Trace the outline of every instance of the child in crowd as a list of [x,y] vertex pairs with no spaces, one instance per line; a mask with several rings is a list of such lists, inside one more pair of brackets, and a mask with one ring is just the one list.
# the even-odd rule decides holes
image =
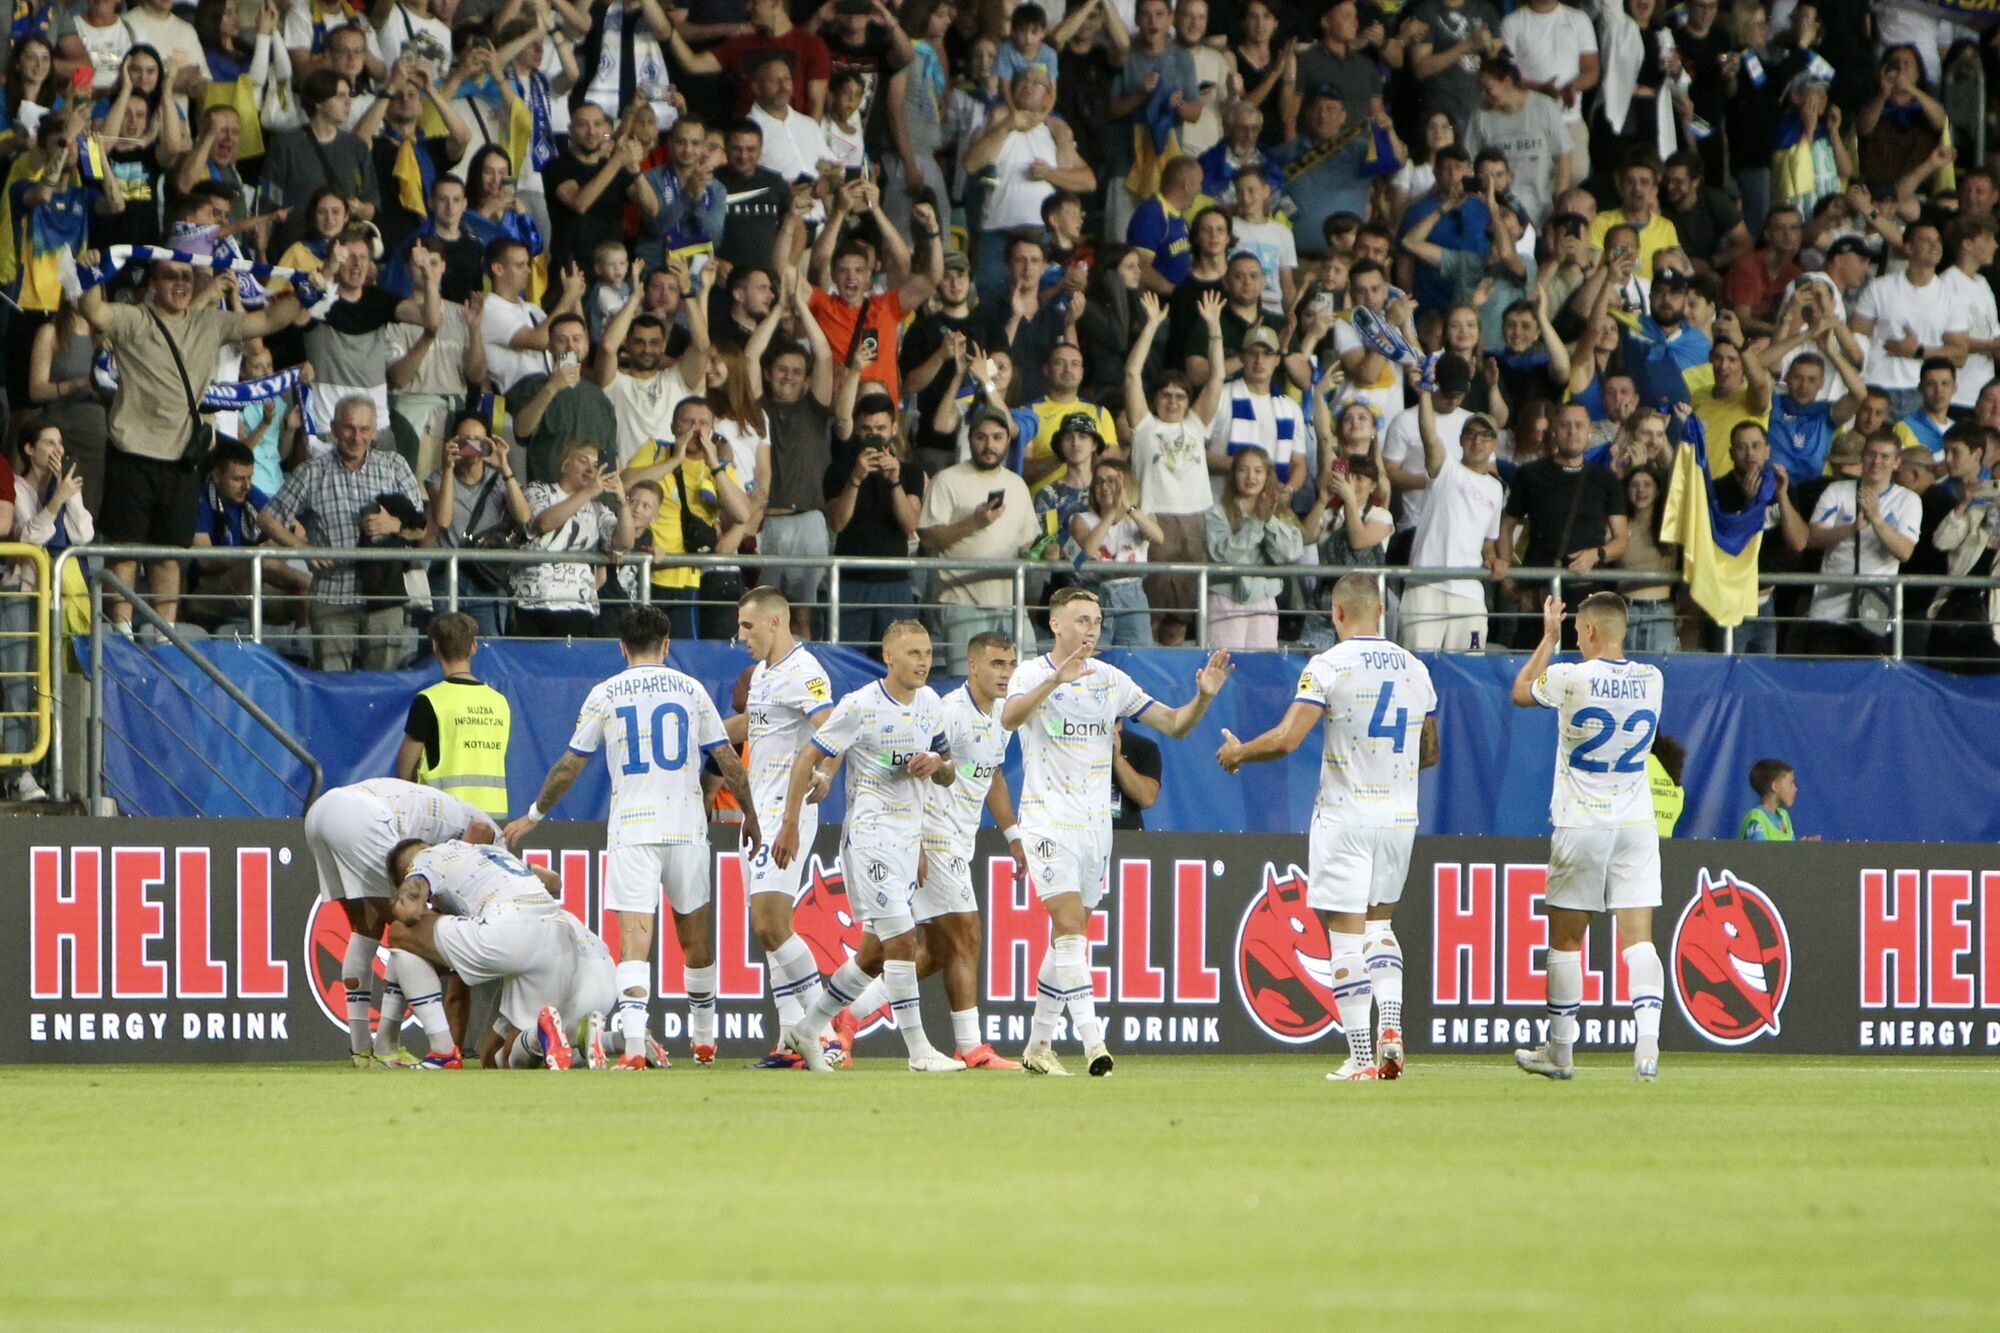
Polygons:
[[622,309],[630,294],[630,255],[623,241],[608,240],[599,244],[593,253],[593,279],[586,295],[584,311],[592,344],[599,342],[609,321]]
[[1780,759],[1763,759],[1754,763],[1747,778],[1760,803],[1745,814],[1739,828],[1739,838],[1747,840],[1778,841],[1798,841],[1790,811],[1798,796],[1797,776],[1792,765]]

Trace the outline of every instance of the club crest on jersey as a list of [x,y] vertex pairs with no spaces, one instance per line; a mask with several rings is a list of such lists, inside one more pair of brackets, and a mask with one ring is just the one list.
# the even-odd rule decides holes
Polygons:
[[1332,978],[1331,945],[1327,932],[1307,903],[1307,877],[1295,866],[1264,865],[1261,889],[1249,905],[1240,924],[1235,949],[1235,974],[1240,996],[1253,1021],[1273,1039],[1301,1046],[1339,1029],[1330,987]]
[[1673,990],[1685,1018],[1710,1040],[1727,1046],[1742,1046],[1764,1035],[1777,1036],[1792,973],[1792,952],[1782,915],[1769,897],[1725,868],[1717,877],[1702,869],[1695,894],[1677,921],[1672,952]]

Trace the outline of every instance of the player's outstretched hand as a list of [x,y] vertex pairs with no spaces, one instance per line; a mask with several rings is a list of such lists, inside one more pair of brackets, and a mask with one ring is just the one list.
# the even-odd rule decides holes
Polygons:
[[773,860],[781,869],[788,868],[792,861],[797,857],[799,849],[799,833],[795,822],[787,820],[781,827],[778,835],[771,845],[771,855]]
[[1089,657],[1084,647],[1080,646],[1056,664],[1056,679],[1058,683],[1065,684],[1078,680],[1090,670]]
[[1239,770],[1242,743],[1225,727],[1222,731],[1223,741],[1216,754],[1218,762],[1225,771],[1233,775]]
[[1201,695],[1212,698],[1217,695],[1233,671],[1230,655],[1226,650],[1217,650],[1211,656],[1207,664],[1197,675],[1197,688]]
[[930,778],[943,766],[943,759],[935,752],[923,751],[911,755],[904,763],[910,775],[917,778]]
[[1560,644],[1561,630],[1566,608],[1564,603],[1556,597],[1550,596],[1544,599],[1543,609],[1544,643]]
[[535,821],[531,821],[524,815],[509,822],[502,831],[502,839],[509,848],[517,848],[535,826]]

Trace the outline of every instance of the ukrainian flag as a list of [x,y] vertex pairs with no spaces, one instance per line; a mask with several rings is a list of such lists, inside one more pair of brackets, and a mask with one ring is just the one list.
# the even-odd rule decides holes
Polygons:
[[1708,471],[1705,432],[1698,417],[1689,416],[1683,423],[1683,445],[1676,451],[1659,541],[1678,545],[1683,553],[1684,573],[1693,600],[1719,625],[1733,628],[1756,614],[1764,512],[1775,485],[1775,473],[1767,467],[1758,495],[1744,514],[1726,514],[1718,509]]

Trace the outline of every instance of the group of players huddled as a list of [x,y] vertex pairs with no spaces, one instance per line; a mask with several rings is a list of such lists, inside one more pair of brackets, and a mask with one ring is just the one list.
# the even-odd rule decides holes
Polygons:
[[[1053,1047],[1066,1019],[1092,1076],[1115,1068],[1094,1005],[1086,938],[1110,871],[1113,733],[1133,721],[1180,739],[1194,729],[1233,671],[1227,652],[1210,655],[1180,706],[1155,701],[1121,669],[1095,658],[1104,612],[1089,589],[1067,588],[1051,598],[1052,650],[1018,667],[1012,641],[992,633],[971,640],[963,684],[942,697],[930,687],[932,639],[915,619],[889,626],[882,645],[885,676],[836,700],[825,668],[793,637],[784,594],[760,587],[741,598],[737,631],[755,659],[744,712],[726,721],[698,681],[666,665],[667,618],[649,605],[632,609],[621,626],[625,669],[590,691],[569,744],[528,811],[505,826],[441,791],[379,778],[327,792],[305,820],[324,897],[341,902],[353,930],[342,966],[354,1063],[459,1069],[440,968],[468,984],[499,982],[499,1016],[481,1054],[499,1068],[664,1068],[668,1055],[648,1030],[652,935],[663,893],[683,952],[693,1061],[713,1065],[717,1051],[712,864],[702,773],[708,757],[743,811],[741,842],[752,927],[764,951],[780,1036],[762,1066],[827,1071],[850,1063],[857,1023],[888,1005],[916,1073],[985,1069],[1066,1075]],[[1437,761],[1436,692],[1422,661],[1380,635],[1382,600],[1374,579],[1354,574],[1334,584],[1330,608],[1339,643],[1311,659],[1281,721],[1248,742],[1223,731],[1217,758],[1226,771],[1292,754],[1319,723],[1325,746],[1309,840],[1309,901],[1330,934],[1332,995],[1350,1054],[1330,1080],[1368,1081],[1401,1077],[1403,957],[1392,926],[1418,822],[1418,772]],[[1645,761],[1658,725],[1664,680],[1657,668],[1624,658],[1625,603],[1600,592],[1579,605],[1574,633],[1582,661],[1555,664],[1566,608],[1548,600],[1542,640],[1513,683],[1514,703],[1556,710],[1559,722],[1549,875],[1548,1042],[1514,1054],[1524,1071],[1562,1080],[1572,1077],[1585,934],[1593,914],[1613,912],[1630,977],[1639,1079],[1656,1078],[1663,970],[1650,936],[1662,885]],[[982,808],[990,813],[1051,919],[1029,1042],[1018,1063],[1000,1056],[982,1034],[977,992],[981,936],[973,848]],[[558,878],[513,854],[602,748],[611,783],[603,909],[617,914],[620,960],[557,901]],[[861,949],[826,977],[791,923],[823,796],[844,763],[847,807],[840,852],[846,892],[863,925]],[[953,1055],[932,1046],[921,1020],[919,980],[939,972],[951,1011]],[[1018,820],[1000,766],[1018,733],[1024,765]],[[380,944],[390,951],[378,1026],[370,1032],[372,967]],[[430,1054],[410,1058],[398,1046],[406,1011],[424,1027]]]

